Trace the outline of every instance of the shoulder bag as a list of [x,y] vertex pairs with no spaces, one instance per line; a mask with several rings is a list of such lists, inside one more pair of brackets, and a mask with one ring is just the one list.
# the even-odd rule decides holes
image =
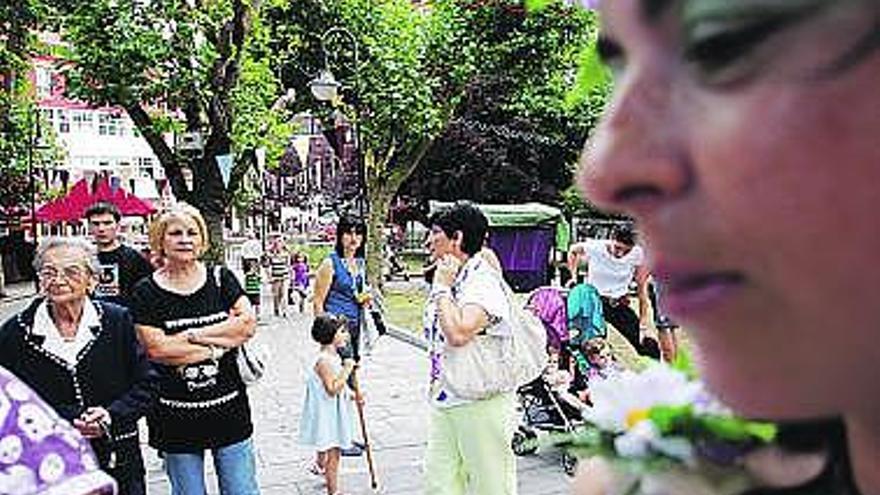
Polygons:
[[[249,386],[259,381],[265,373],[268,360],[268,354],[265,348],[256,344],[249,340],[239,346],[236,350],[237,354],[236,359],[238,371],[243,383],[247,386]],[[222,287],[221,268],[218,264],[214,269],[215,282],[222,295]]]
[[539,377],[547,365],[546,332],[540,321],[516,302],[512,290],[498,272],[497,279],[510,308],[510,318],[493,323],[509,325],[509,335],[501,336],[481,332],[465,345],[456,347],[446,344],[443,353],[441,378],[444,387],[457,397],[468,400],[480,400],[502,393],[513,391]]

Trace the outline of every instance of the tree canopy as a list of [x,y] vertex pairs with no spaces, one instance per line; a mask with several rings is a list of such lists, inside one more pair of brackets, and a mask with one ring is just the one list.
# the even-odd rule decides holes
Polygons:
[[508,2],[481,2],[476,6],[469,30],[477,35],[477,43],[482,46],[480,72],[468,86],[466,103],[428,153],[424,164],[409,179],[402,190],[410,196],[445,200],[466,199],[502,203],[529,201],[559,202],[561,191],[571,184],[574,165],[581,147],[604,100],[602,92],[573,92],[578,66],[595,33],[595,18],[592,13],[558,4],[550,5],[538,11],[528,12]]
[[31,166],[36,164],[51,165],[56,151],[51,145],[53,141],[47,131],[43,130],[45,146],[37,146],[37,131],[40,127],[40,117],[36,107],[34,86],[26,76],[31,58],[38,52],[39,46],[34,33],[42,26],[46,18],[46,6],[38,0],[9,0],[0,6],[0,82],[0,207],[11,208],[29,203],[32,193],[39,194],[39,190],[31,190],[32,183],[28,173]]
[[[175,0],[152,0],[148,2],[126,2],[114,0],[55,0],[63,4],[63,35],[68,44],[63,54],[71,95],[96,105],[118,106],[125,110],[160,161],[176,197],[191,203],[203,211],[216,241],[221,233],[221,221],[247,168],[253,164],[255,145],[267,145],[269,158],[280,156],[279,136],[288,134],[281,114],[273,104],[283,94],[271,69],[261,17],[265,4],[258,0],[221,0],[209,2],[182,2]],[[203,152],[190,155],[179,153],[163,136],[167,133],[199,133],[203,143]],[[224,184],[216,159],[223,155],[233,155],[235,164],[229,185]],[[185,182],[183,167],[192,169],[192,191]]]

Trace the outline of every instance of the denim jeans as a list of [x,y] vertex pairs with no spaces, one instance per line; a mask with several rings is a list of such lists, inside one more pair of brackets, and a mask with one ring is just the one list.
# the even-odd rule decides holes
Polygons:
[[[255,460],[252,439],[247,439],[240,442],[211,450],[215,468],[218,478],[220,495],[260,495],[256,480]],[[204,452],[200,453],[164,453],[165,468],[170,480],[173,495],[206,495],[204,468]]]

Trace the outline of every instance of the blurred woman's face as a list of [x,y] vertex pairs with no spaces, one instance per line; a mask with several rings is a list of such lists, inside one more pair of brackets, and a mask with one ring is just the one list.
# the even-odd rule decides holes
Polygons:
[[38,273],[41,288],[51,302],[55,304],[63,304],[83,300],[94,284],[94,275],[89,267],[87,254],[81,249],[74,247],[60,246],[47,250],[44,254],[43,261]]
[[345,251],[351,253],[355,253],[361,246],[363,242],[363,235],[354,229],[342,233],[341,242],[343,247]]
[[[693,332],[707,379],[725,400],[747,413],[763,416],[817,416],[865,406],[864,390],[876,389],[880,288],[880,266],[873,261],[880,250],[880,231],[875,212],[880,206],[880,56],[876,36],[880,3],[872,0],[605,0],[602,5],[603,37],[599,49],[616,72],[616,90],[606,116],[583,154],[580,182],[587,196],[600,206],[634,215],[644,236],[652,272],[664,285],[664,307]],[[837,365],[828,361],[830,355],[846,361]]]
[[193,218],[180,216],[172,219],[168,223],[163,238],[163,254],[167,260],[182,263],[195,262],[201,254],[204,244],[197,222]]

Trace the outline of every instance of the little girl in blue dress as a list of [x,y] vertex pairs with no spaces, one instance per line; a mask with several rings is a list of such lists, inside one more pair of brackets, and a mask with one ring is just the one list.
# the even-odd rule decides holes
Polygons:
[[348,379],[355,367],[355,360],[349,359],[341,360],[336,349],[345,346],[349,338],[345,318],[325,313],[316,317],[311,330],[313,339],[320,344],[320,350],[312,368],[308,372],[306,383],[306,391],[301,418],[299,440],[301,444],[313,447],[318,451],[318,457],[313,472],[324,474],[328,495],[339,495],[337,478],[341,448],[351,448],[354,430],[353,392],[347,386]]

